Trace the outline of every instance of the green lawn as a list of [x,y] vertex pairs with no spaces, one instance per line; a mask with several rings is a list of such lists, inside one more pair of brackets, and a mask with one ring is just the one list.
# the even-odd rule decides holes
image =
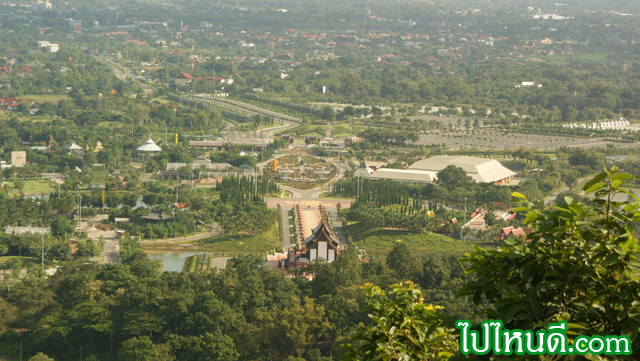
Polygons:
[[292,134],[296,136],[320,136],[325,137],[325,129],[326,125],[322,124],[306,124],[284,131],[288,134]]
[[26,181],[22,192],[26,195],[36,194],[49,193],[53,191],[54,189],[50,184],[48,180],[34,180],[30,181]]
[[167,98],[163,97],[157,97],[153,99],[152,98],[152,102],[157,102],[161,104],[170,103],[174,103],[173,101]]
[[[301,158],[307,166],[329,166],[329,162],[319,158],[308,156],[303,155]],[[296,166],[298,163],[298,157],[300,156],[294,155],[288,155],[283,157],[278,158],[278,167],[287,166]]]
[[577,58],[591,61],[596,62],[608,62],[609,60],[609,56],[613,54],[605,52],[587,52],[589,53],[575,54],[573,55],[573,59]]
[[402,242],[406,244],[409,249],[421,252],[438,253],[454,253],[458,254],[473,251],[474,246],[488,246],[490,245],[475,241],[464,241],[431,232],[421,232],[401,231],[377,229],[376,230],[366,229],[357,224],[351,224],[346,227],[349,234],[353,235],[353,241],[359,248],[364,249],[370,252],[383,253],[391,251],[395,243]]
[[[28,180],[24,182],[24,186],[21,192],[25,195],[29,195],[48,193],[54,191],[54,187],[52,187],[48,180]],[[5,185],[4,190],[9,192],[13,194],[17,191],[14,182],[10,181],[7,181],[7,185]]]
[[324,193],[320,193],[319,198],[322,199],[338,199],[348,201],[355,201],[355,198],[351,197],[345,197],[337,195],[335,195],[331,192],[322,192]]
[[340,137],[347,137],[358,134],[358,133],[363,132],[365,128],[361,126],[354,125],[343,123],[339,124],[332,124],[332,128],[331,132],[333,138]]
[[130,130],[130,124],[125,124],[120,122],[114,121],[103,121],[98,123],[98,127],[113,128],[117,128],[128,127]]
[[277,232],[278,228],[275,224],[270,230],[253,235],[238,235],[232,236],[225,234],[210,238],[198,241],[199,251],[209,251],[225,253],[264,253],[281,247],[280,243],[277,239]]
[[[326,128],[326,124],[306,124],[287,130],[285,134],[292,134],[299,137],[302,136],[326,136],[325,130]],[[332,137],[345,137],[354,135],[361,132],[365,129],[360,126],[343,123],[333,123],[331,129]]]
[[45,95],[37,95],[33,94],[35,95],[28,95],[20,96],[20,98],[30,99],[34,99],[37,103],[47,102],[56,103],[60,101],[61,100],[66,99],[66,100],[70,99],[69,96],[64,94],[60,95],[47,94]]
[[47,122],[48,122],[52,120],[51,116],[45,115],[23,115],[19,113],[13,112],[7,112],[2,115],[3,119],[8,119],[12,117],[16,117],[21,121],[29,121],[38,123]]
[[[21,263],[21,269],[25,269],[31,266],[41,266],[41,258],[35,257],[30,257],[8,256],[2,256],[0,259],[0,269],[11,266],[19,262]],[[44,263],[45,267],[51,267],[55,264],[52,261],[45,259]]]

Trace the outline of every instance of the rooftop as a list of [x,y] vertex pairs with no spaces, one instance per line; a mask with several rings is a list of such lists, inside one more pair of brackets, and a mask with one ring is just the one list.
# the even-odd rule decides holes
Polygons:
[[143,145],[137,148],[137,151],[150,152],[160,152],[162,149],[158,146],[155,143],[152,139],[148,139]]
[[495,182],[515,175],[516,173],[503,166],[500,162],[494,159],[488,159],[466,156],[452,156],[442,155],[428,158],[416,162],[409,167],[409,170],[419,170],[437,172],[445,168],[450,165],[453,165],[461,168],[471,177],[477,182],[486,183]]
[[431,171],[407,169],[408,170],[400,169],[396,169],[382,168],[377,170],[370,174],[369,179],[387,179],[397,181],[413,183],[432,183],[435,181],[437,172]]
[[5,235],[6,234],[17,234],[19,235],[27,233],[36,234],[44,234],[49,233],[51,232],[50,228],[36,227],[24,227],[8,226],[4,228]]

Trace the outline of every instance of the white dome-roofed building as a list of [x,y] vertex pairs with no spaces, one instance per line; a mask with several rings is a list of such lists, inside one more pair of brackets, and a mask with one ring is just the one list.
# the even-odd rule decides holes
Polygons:
[[450,165],[453,165],[461,168],[478,183],[491,183],[502,184],[509,183],[513,178],[516,173],[505,167],[498,161],[494,159],[489,159],[466,156],[454,156],[440,155],[418,161],[409,166],[409,170],[417,170],[437,172],[445,168]]
[[65,152],[66,150],[68,154],[74,153],[78,154],[82,152],[83,150],[82,148],[73,141],[69,142],[64,148]]
[[510,183],[516,173],[505,167],[498,161],[494,159],[488,159],[466,156],[448,156],[436,156],[421,160],[414,163],[407,169],[392,169],[382,168],[377,170],[370,174],[369,179],[376,180],[390,180],[392,181],[419,184],[424,183],[434,183],[437,178],[437,173],[448,166],[453,165],[463,169],[472,179],[478,183],[486,183],[505,184]]
[[157,145],[155,143],[152,139],[149,138],[144,144],[137,148],[138,156],[140,157],[153,156],[162,151],[162,149]]
[[398,182],[418,184],[425,183],[433,183],[436,179],[436,172],[419,170],[403,169],[398,169],[380,168],[370,174],[368,179],[375,180],[390,180]]

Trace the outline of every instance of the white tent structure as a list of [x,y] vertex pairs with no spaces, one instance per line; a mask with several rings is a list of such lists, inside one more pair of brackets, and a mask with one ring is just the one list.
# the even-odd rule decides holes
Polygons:
[[152,139],[149,138],[144,144],[137,148],[138,156],[142,157],[149,156],[153,156],[160,152],[161,152],[162,149],[157,145],[155,143]]
[[469,176],[479,183],[491,183],[502,184],[509,183],[513,178],[516,173],[505,167],[498,161],[494,159],[488,159],[466,156],[454,156],[440,155],[417,161],[410,166],[408,170],[416,170],[436,172],[436,173],[450,165],[453,165],[463,169]]
[[420,160],[414,163],[407,169],[393,169],[381,168],[370,174],[369,179],[376,180],[388,179],[394,181],[418,184],[423,183],[433,183],[437,178],[437,173],[448,166],[453,165],[462,169],[475,181],[479,183],[483,183],[506,184],[512,181],[513,177],[516,173],[505,167],[498,160],[464,156],[452,156],[440,155]]

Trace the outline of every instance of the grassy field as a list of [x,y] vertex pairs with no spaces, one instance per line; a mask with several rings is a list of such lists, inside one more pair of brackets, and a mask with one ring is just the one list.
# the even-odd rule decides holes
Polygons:
[[227,235],[222,235],[207,239],[202,240],[197,242],[199,251],[209,251],[227,253],[262,253],[282,247],[277,239],[277,233],[278,227],[274,225],[270,230],[253,235],[237,235],[233,236]]
[[[325,129],[327,124],[306,124],[291,129],[286,131],[286,134],[292,134],[298,136],[326,136]],[[360,126],[343,123],[336,123],[332,125],[331,132],[332,137],[345,137],[354,135],[364,130],[364,128]]]
[[473,251],[474,246],[488,246],[490,245],[474,241],[464,241],[431,232],[420,232],[385,230],[377,230],[365,229],[358,224],[351,224],[347,226],[347,232],[353,236],[353,241],[360,249],[365,249],[369,252],[380,253],[385,253],[391,251],[395,243],[402,242],[406,244],[408,248],[419,252],[440,253],[454,253],[458,254]]
[[98,123],[98,127],[113,128],[120,128],[125,127],[125,126],[130,128],[130,123],[129,125],[122,123],[114,121],[104,121]]
[[332,128],[331,132],[333,137],[346,137],[350,136],[355,135],[365,130],[365,128],[360,126],[343,123],[339,124],[332,124]]
[[[0,257],[0,269],[11,266],[21,261],[21,269],[25,269],[31,266],[41,266],[41,259],[36,257],[30,257],[8,256]],[[52,267],[54,264],[54,262],[45,259],[44,264],[45,267]]]
[[150,102],[157,102],[161,104],[170,103],[174,103],[173,101],[165,97],[157,97],[151,100],[153,101]]
[[[29,195],[48,193],[54,191],[54,187],[52,187],[48,180],[28,180],[24,182],[24,186],[21,192],[25,195]],[[17,192],[14,182],[8,181],[4,188],[4,190],[9,192],[13,194],[13,193]]]
[[325,137],[325,124],[306,124],[284,131],[288,134],[292,134],[296,136],[320,136]]
[[69,96],[64,94],[60,95],[47,94],[45,95],[26,95],[19,97],[22,98],[29,99],[33,99],[38,103],[47,102],[56,103],[63,99],[68,100],[70,99]]
[[[310,166],[329,166],[328,162],[322,159],[314,157],[302,155],[301,158],[304,162],[305,165]],[[283,157],[278,158],[278,167],[287,166],[294,166],[298,165],[298,155],[288,155]]]
[[12,117],[16,117],[21,121],[29,121],[37,123],[49,122],[53,119],[49,116],[45,115],[23,115],[18,113],[12,112],[7,112],[2,115],[3,119],[8,119]]
[[594,62],[608,62],[609,60],[609,56],[613,54],[602,52],[587,52],[589,53],[574,54],[572,59],[569,55],[564,57],[568,59],[566,60],[574,60],[579,59],[586,60]]

